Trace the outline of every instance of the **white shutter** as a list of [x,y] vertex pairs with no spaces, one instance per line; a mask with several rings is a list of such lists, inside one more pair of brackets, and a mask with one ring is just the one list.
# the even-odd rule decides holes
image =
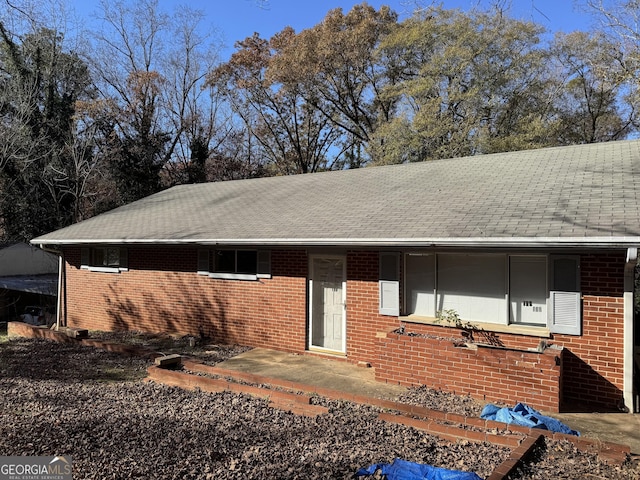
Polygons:
[[580,257],[575,255],[553,255],[551,259],[551,279],[550,302],[551,311],[549,317],[549,329],[551,333],[575,335],[581,335],[581,304],[580,271]]
[[198,249],[197,270],[198,275],[208,275],[209,271],[209,250],[203,249],[199,250]]
[[554,333],[576,335],[581,335],[580,306],[580,292],[572,292],[550,291],[551,303],[551,316],[549,328],[550,332]]
[[379,313],[382,315],[395,316],[399,316],[400,297],[399,294],[399,253],[391,252],[393,253],[381,253],[379,261],[380,265],[379,286]]

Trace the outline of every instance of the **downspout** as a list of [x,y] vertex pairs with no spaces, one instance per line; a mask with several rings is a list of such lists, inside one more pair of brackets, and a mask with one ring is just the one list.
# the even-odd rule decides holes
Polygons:
[[638,248],[628,248],[624,270],[624,297],[623,301],[624,305],[623,352],[623,395],[624,403],[630,413],[634,413],[635,406],[634,397],[634,381],[633,377],[634,365],[634,296],[635,268],[637,261]]

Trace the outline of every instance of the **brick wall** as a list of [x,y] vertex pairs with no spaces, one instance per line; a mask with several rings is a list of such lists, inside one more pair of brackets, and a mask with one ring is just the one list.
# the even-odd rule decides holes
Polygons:
[[387,332],[399,326],[397,317],[379,315],[378,283],[379,279],[379,252],[363,251],[348,251],[347,256],[347,353],[350,360],[354,362],[360,361],[370,363],[374,367],[378,367],[378,362],[376,344],[376,336]]
[[405,385],[424,385],[433,388],[471,396],[482,401],[498,401],[512,404],[523,402],[542,410],[557,412],[560,407],[561,358],[562,350],[548,349],[543,353],[480,347],[476,350],[463,347],[456,347],[451,340],[389,333],[383,338],[378,339],[379,365],[375,372],[378,380]]
[[[80,248],[65,251],[67,263],[67,299],[69,325],[102,330],[137,330],[186,334],[203,334],[221,341],[301,352],[306,350],[307,292],[308,256],[303,249],[277,250],[272,251],[272,278],[253,282],[219,280],[197,275],[197,247],[145,247],[130,247],[129,256],[129,271],[118,274],[95,273],[80,269]],[[557,396],[571,407],[580,402],[606,410],[615,409],[622,401],[623,375],[623,253],[605,253],[596,255],[583,255],[581,261],[583,301],[583,336],[553,335],[550,341],[564,348],[562,390]],[[381,316],[378,312],[378,251],[352,250],[347,252],[347,357],[350,362],[369,362],[387,382],[404,373],[394,371],[403,368],[384,351],[387,334],[402,324],[397,317]],[[538,346],[540,337],[496,333],[493,339],[505,348],[524,351]],[[406,323],[406,329],[418,333],[460,338],[460,332],[450,327]],[[421,365],[443,359],[422,356],[416,360]],[[397,359],[407,359],[408,352],[394,350]],[[466,357],[474,369],[480,356]],[[445,364],[447,372],[452,373],[452,365]],[[454,367],[462,372],[462,367],[456,362]]]
[[554,335],[553,341],[569,351],[565,358],[565,373],[563,391],[566,408],[578,408],[595,406],[604,410],[615,410],[623,404],[623,341],[624,307],[623,302],[625,253],[609,253],[598,255],[582,255],[581,260],[581,282],[583,301],[583,332],[582,336]]
[[272,278],[255,281],[230,281],[211,278],[197,274],[197,249],[186,247],[136,247],[128,248],[129,271],[116,274],[92,272],[80,269],[80,248],[65,250],[67,285],[66,299],[68,326],[107,331],[130,330],[198,335],[202,334],[223,342],[275,348],[288,351],[304,351],[305,340],[307,256],[305,250],[273,250],[272,255]]

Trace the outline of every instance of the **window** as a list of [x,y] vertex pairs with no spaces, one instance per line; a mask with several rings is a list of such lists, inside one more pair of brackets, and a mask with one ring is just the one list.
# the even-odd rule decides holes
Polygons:
[[127,249],[123,247],[111,246],[103,246],[99,247],[86,247],[81,249],[81,268],[92,271],[112,273],[117,273],[128,270],[128,266]]
[[437,274],[436,303],[437,311],[454,310],[459,314],[461,319],[504,324],[507,322],[506,315],[506,280],[505,271],[506,255],[484,254],[442,254],[437,256]]
[[512,255],[509,260],[509,307],[510,323],[538,326],[546,326],[548,317],[547,310],[548,284],[547,257],[540,255]]
[[405,269],[407,297],[407,312],[411,314],[423,316],[434,316],[436,309],[436,287],[435,254],[408,254],[405,260]]
[[[404,314],[434,318],[438,311],[455,310],[462,320],[505,325],[512,324],[527,326],[549,327],[550,332],[579,335],[581,325],[579,256],[568,256],[531,254],[457,253],[429,253],[414,252],[404,255]],[[390,299],[384,298],[387,305],[392,303]]]
[[270,267],[270,250],[224,249],[219,249],[217,250],[200,250],[198,254],[198,274],[207,275],[213,278],[240,280],[255,280],[261,278],[271,278]]

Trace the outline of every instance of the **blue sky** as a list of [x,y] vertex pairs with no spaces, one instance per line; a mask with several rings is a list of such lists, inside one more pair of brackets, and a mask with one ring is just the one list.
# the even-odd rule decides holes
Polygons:
[[[223,35],[228,46],[225,52],[229,54],[235,41],[243,39],[257,32],[264,38],[268,38],[288,25],[298,31],[311,27],[321,21],[329,10],[341,7],[345,13],[362,1],[344,0],[266,0],[266,7],[260,8],[258,0],[186,0],[159,0],[161,6],[169,11],[185,3],[206,13],[206,21],[218,29]],[[552,32],[559,31],[569,32],[577,29],[588,30],[591,23],[591,17],[575,7],[573,0],[512,0],[512,15],[521,19],[532,20],[542,25]],[[414,3],[410,0],[390,0],[386,1],[370,0],[368,3],[377,9],[382,5],[388,5],[403,18],[411,13]],[[486,5],[492,3],[488,0],[442,0],[444,8],[457,8],[467,10],[476,5]],[[70,0],[79,15],[84,16],[95,9],[99,0]],[[423,0],[421,4],[430,4],[430,0]]]

